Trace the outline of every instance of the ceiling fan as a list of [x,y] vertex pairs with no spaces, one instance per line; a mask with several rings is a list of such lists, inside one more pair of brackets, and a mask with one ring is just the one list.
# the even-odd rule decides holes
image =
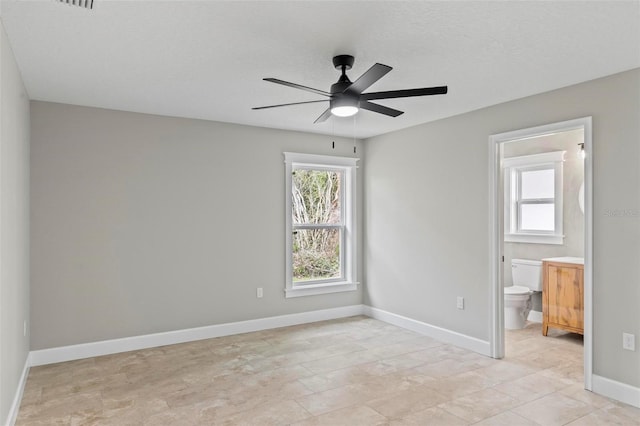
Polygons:
[[375,64],[353,82],[346,76],[346,71],[352,68],[354,61],[354,57],[350,55],[339,55],[332,58],[335,68],[341,70],[341,75],[338,81],[332,85],[329,92],[304,86],[274,78],[266,78],[262,80],[303,90],[327,97],[328,99],[273,105],[251,108],[256,110],[329,101],[329,106],[313,123],[325,122],[332,114],[341,117],[348,117],[354,115],[361,109],[367,110],[393,117],[403,114],[401,111],[370,102],[372,100],[447,94],[447,86],[365,93],[361,93],[391,71],[392,67],[378,63]]

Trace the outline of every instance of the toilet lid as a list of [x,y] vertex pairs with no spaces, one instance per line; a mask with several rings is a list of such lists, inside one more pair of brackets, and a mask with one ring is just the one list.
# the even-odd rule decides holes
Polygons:
[[528,294],[532,291],[529,288],[521,286],[512,286],[508,287],[504,287],[504,294],[515,295],[521,295]]

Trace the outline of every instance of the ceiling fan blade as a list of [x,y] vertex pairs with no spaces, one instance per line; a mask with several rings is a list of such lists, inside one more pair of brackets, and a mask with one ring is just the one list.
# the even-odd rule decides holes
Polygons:
[[314,122],[314,124],[326,121],[331,115],[331,111],[330,108],[327,108]]
[[395,109],[390,108],[367,101],[361,100],[359,104],[360,108],[375,112],[389,116],[396,117],[404,113],[403,112]]
[[327,92],[317,89],[312,88],[294,83],[289,82],[274,78],[265,78],[262,80],[266,81],[287,86],[290,87],[299,89],[325,96],[331,96],[331,94]]
[[448,90],[447,86],[440,86],[438,87],[424,88],[400,90],[379,92],[375,92],[363,94],[361,94],[360,99],[365,100],[371,100],[384,99],[408,97],[432,95],[446,94]]
[[253,107],[252,110],[257,110],[273,108],[280,107],[295,105],[307,104],[314,103],[323,102],[327,102],[328,100],[324,99],[326,100],[318,100],[301,102],[282,104],[274,105],[258,107]]
[[354,82],[348,87],[344,91],[344,93],[356,94],[360,94],[393,69],[391,67],[378,63],[376,63],[363,74]]

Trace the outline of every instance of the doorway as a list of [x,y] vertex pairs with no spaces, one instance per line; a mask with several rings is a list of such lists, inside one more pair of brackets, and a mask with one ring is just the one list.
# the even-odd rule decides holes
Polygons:
[[562,122],[491,135],[489,139],[489,163],[490,239],[490,266],[491,288],[490,342],[491,356],[495,358],[504,358],[505,352],[504,279],[504,252],[503,247],[505,223],[505,212],[502,194],[502,163],[503,147],[506,143],[577,130],[583,131],[584,156],[584,270],[584,387],[590,391],[592,387],[592,358],[593,354],[592,343],[592,296],[593,292],[592,269],[593,262],[592,203],[592,123],[591,116]]

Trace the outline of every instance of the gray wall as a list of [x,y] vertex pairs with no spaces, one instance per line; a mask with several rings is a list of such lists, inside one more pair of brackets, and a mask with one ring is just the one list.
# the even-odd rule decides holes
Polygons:
[[23,336],[23,324],[29,317],[29,249],[28,245],[29,205],[29,101],[3,27],[0,22],[0,422],[6,421],[29,351],[29,336]]
[[[365,245],[366,283],[365,302],[376,307],[488,341],[490,312],[489,304],[490,282],[488,179],[488,137],[493,134],[593,115],[594,169],[594,374],[640,387],[640,352],[623,351],[621,335],[623,331],[640,335],[640,197],[640,69],[627,72],[395,132],[366,140],[365,201],[366,240]],[[457,295],[466,297],[466,310],[456,310]]]
[[[504,242],[504,285],[509,286],[513,285],[511,270],[511,260],[515,258],[539,260],[544,258],[566,256],[584,257],[584,215],[579,206],[578,196],[579,190],[584,178],[584,161],[580,155],[580,148],[577,144],[583,142],[583,132],[581,129],[517,141],[503,144],[503,153],[506,158],[556,151],[566,151],[565,161],[563,165],[563,232],[565,236],[562,245]],[[533,310],[542,312],[541,293],[537,293],[532,296],[533,302]]]
[[[332,137],[203,121],[173,118],[32,101],[31,189],[32,193],[32,349],[39,349],[356,304],[362,302],[362,291],[284,299],[285,271],[284,151],[353,156],[353,140],[336,139],[336,150],[331,148]],[[264,298],[256,299],[256,287],[264,287]]]

